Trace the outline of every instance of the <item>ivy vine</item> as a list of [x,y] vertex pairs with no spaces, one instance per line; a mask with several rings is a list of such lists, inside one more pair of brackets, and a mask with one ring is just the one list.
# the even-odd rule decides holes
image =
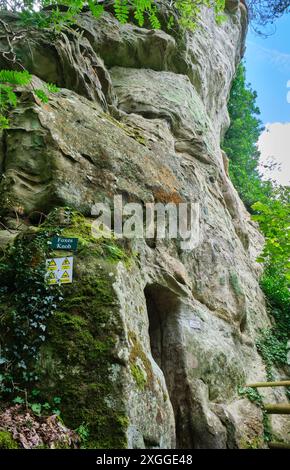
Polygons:
[[29,388],[39,379],[35,368],[41,347],[46,338],[46,327],[48,318],[53,314],[62,299],[62,291],[60,286],[48,286],[45,280],[46,266],[46,259],[48,252],[51,233],[43,229],[36,232],[28,232],[17,239],[14,244],[8,250],[0,263],[0,277],[1,281],[0,294],[1,322],[0,345],[0,391],[5,394],[13,394],[22,389],[23,384]]

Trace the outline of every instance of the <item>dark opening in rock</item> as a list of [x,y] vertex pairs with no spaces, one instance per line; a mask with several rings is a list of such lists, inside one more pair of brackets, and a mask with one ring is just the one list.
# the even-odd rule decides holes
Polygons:
[[192,429],[190,415],[190,393],[185,371],[182,341],[181,328],[180,309],[181,303],[179,297],[169,289],[158,284],[146,285],[144,292],[146,300],[149,323],[149,332],[152,356],[164,375],[169,395],[175,415],[176,439],[176,448],[193,448],[192,435]]

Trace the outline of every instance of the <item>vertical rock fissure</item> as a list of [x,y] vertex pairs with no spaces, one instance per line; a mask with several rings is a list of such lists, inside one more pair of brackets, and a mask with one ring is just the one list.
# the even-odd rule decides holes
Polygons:
[[180,301],[177,295],[167,288],[158,284],[147,285],[144,291],[146,301],[149,324],[149,332],[151,352],[153,358],[161,370],[164,376],[167,389],[174,413],[175,418],[176,448],[194,448],[192,426],[190,415],[190,393],[185,369],[183,353],[181,342],[179,310],[180,310]]

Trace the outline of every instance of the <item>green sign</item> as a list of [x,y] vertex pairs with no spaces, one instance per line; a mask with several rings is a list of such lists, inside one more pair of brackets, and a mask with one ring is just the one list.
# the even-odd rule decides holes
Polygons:
[[52,238],[51,245],[52,249],[61,250],[66,250],[73,251],[77,250],[78,240],[79,239],[75,238],[57,237],[57,236]]

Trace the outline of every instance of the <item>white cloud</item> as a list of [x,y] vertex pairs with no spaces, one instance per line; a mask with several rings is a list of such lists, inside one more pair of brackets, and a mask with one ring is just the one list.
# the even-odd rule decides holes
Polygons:
[[281,70],[286,71],[290,70],[290,53],[284,53],[278,50],[264,47],[248,39],[247,43],[249,47],[253,48],[255,53],[256,57],[266,61]]
[[[266,128],[259,139],[258,146],[261,153],[261,170],[263,174],[264,178],[269,178],[273,179],[278,183],[284,185],[290,185],[290,123],[283,123],[278,122],[274,123],[266,124]],[[271,171],[272,170],[263,169],[262,165],[267,164],[271,160],[278,163],[280,167]]]

